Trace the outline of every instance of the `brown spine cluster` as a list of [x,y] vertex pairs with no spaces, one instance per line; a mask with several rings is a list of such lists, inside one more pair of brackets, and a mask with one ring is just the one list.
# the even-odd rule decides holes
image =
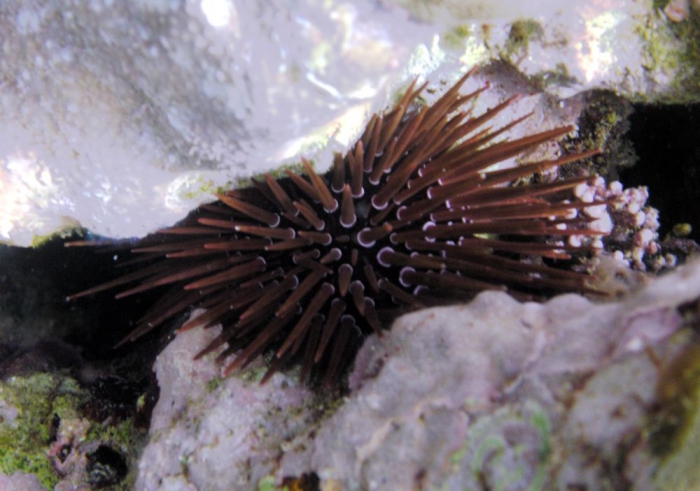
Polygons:
[[331,170],[321,177],[305,159],[306,177],[287,170],[288,178],[277,180],[268,174],[250,187],[217,195],[219,201],[196,208],[182,223],[149,236],[132,249],[142,267],[127,275],[70,297],[75,298],[122,286],[119,298],[162,287],[168,290],[123,342],[132,341],[193,306],[207,311],[184,324],[181,330],[222,324],[222,332],[198,357],[226,346],[218,357],[222,361],[235,354],[226,372],[248,365],[263,352],[275,353],[264,380],[291,361],[301,361],[303,379],[315,372],[329,385],[342,375],[366,335],[386,329],[383,313],[398,306],[413,308],[471,296],[485,289],[501,289],[523,296],[587,290],[584,274],[553,267],[547,262],[570,259],[572,253],[588,249],[546,239],[600,234],[586,228],[587,219],[579,214],[579,209],[602,204],[576,202],[571,191],[588,177],[512,187],[507,183],[594,155],[596,151],[491,171],[493,165],[532,150],[574,130],[568,126],[509,141],[495,141],[524,118],[494,130],[485,124],[512,103],[512,98],[476,117],[463,107],[485,89],[461,96],[460,89],[470,72],[431,106],[416,107],[415,101],[425,87],[412,84],[389,112],[372,117],[359,141],[343,156],[337,153]]

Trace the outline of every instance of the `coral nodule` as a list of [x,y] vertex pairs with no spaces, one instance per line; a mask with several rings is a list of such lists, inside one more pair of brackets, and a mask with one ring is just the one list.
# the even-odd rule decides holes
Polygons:
[[[525,118],[521,118],[496,130],[484,124],[512,104],[513,97],[476,117],[463,107],[487,87],[462,96],[460,88],[473,69],[429,107],[414,104],[426,85],[415,88],[415,80],[392,110],[372,117],[358,142],[344,156],[337,153],[329,173],[319,176],[305,159],[306,177],[287,170],[288,178],[278,180],[267,174],[250,187],[217,194],[218,201],[198,207],[176,226],[162,229],[138,242],[132,250],[146,266],[132,273],[69,297],[73,299],[115,287],[127,288],[115,296],[121,298],[159,287],[170,288],[122,342],[132,341],[193,306],[207,310],[184,324],[179,331],[222,324],[222,331],[197,357],[227,346],[218,356],[222,361],[235,354],[225,373],[246,366],[264,352],[275,353],[263,381],[291,362],[300,362],[302,379],[316,374],[329,386],[342,377],[366,335],[387,328],[386,314],[402,306],[413,308],[464,299],[489,288],[538,297],[558,292],[587,292],[586,274],[556,268],[551,262],[590,248],[565,244],[552,238],[601,235],[585,226],[590,220],[578,213],[583,208],[602,204],[576,202],[571,191],[589,177],[507,187],[515,180],[594,155],[595,151],[490,171],[495,164],[530,151],[575,129],[569,125],[509,141],[492,142]],[[76,241],[66,245],[94,244],[89,241]]]

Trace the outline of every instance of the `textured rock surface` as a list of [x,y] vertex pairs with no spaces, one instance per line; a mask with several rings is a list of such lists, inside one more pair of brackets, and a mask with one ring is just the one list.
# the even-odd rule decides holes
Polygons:
[[213,338],[214,331],[195,330],[178,335],[158,359],[155,366],[161,392],[159,400],[154,410],[150,428],[151,440],[143,453],[136,489],[146,491],[154,489],[238,489],[256,489],[258,482],[276,470],[276,463],[288,442],[311,426],[322,406],[315,407],[313,395],[286,375],[276,374],[264,387],[258,384],[260,369],[247,372],[248,380],[232,377],[220,379],[220,367],[211,359],[193,363],[192,357]]
[[[700,8],[695,0],[690,7],[688,0],[654,1],[621,0],[613,2],[600,1],[548,0],[537,2],[515,2],[508,0],[422,2],[413,0],[396,0],[423,21],[450,26],[444,37],[447,43],[452,42],[464,51],[464,58],[472,59],[488,51],[491,57],[496,53],[517,67],[523,73],[541,80],[562,98],[585,87],[611,88],[627,97],[649,101],[658,97],[684,101],[697,101],[700,93],[694,81],[699,65],[697,35],[699,28]],[[674,15],[674,7],[682,3],[684,15]]]
[[[692,16],[675,23],[648,1],[621,1],[612,9],[604,2],[514,2],[402,2],[408,10],[391,2],[295,2],[294,7],[282,2],[234,3],[227,0],[114,2],[107,0],[56,2],[11,0],[0,3],[0,75],[0,208],[0,240],[24,245],[59,228],[80,224],[101,235],[116,237],[139,236],[180,219],[196,202],[209,200],[214,188],[298,159],[300,155],[317,158],[321,171],[330,166],[330,152],[350,145],[371,113],[385,106],[394,88],[416,75],[429,76],[435,85],[454,78],[459,69],[500,59],[509,61],[488,75],[498,88],[495,100],[516,93],[527,94],[536,110],[535,121],[541,122],[540,108],[557,107],[558,100],[600,86],[644,100],[667,98],[697,100],[697,86],[678,82],[691,79],[697,63],[697,23]],[[566,122],[576,119],[581,102],[565,101]]]
[[181,218],[193,205],[189,198],[208,199],[215,187],[255,173],[277,168],[284,160],[332,141],[346,147],[362,125],[363,114],[376,95],[386,100],[389,80],[395,80],[417,44],[429,42],[432,32],[405,17],[372,8],[370,2],[344,3],[297,2],[294,6],[283,2],[173,1],[114,2],[105,0],[56,3],[45,0],[29,2],[10,0],[0,4],[1,53],[0,116],[0,203],[9,216],[0,217],[0,239],[27,246],[33,237],[52,231],[72,217],[98,234],[116,237],[141,235]]
[[350,381],[352,391],[337,410],[324,412],[318,398],[281,373],[262,388],[250,380],[257,370],[217,382],[218,370],[209,359],[190,364],[189,357],[207,342],[210,332],[186,332],[166,349],[157,365],[162,397],[154,415],[151,441],[140,464],[140,490],[161,479],[179,490],[188,483],[216,490],[255,485],[262,476],[273,476],[278,484],[288,477],[316,473],[324,486],[352,489],[663,489],[668,479],[675,479],[675,489],[685,489],[698,480],[696,448],[700,433],[695,427],[699,416],[697,342],[691,330],[698,317],[692,307],[700,296],[700,264],[696,263],[659,279],[619,303],[594,303],[573,294],[557,297],[545,304],[519,303],[502,293],[484,292],[468,305],[424,310],[398,319],[385,339],[370,338],[361,351]]
[[0,488],[4,491],[44,491],[47,489],[42,486],[34,475],[27,474],[20,472],[16,472],[9,476],[0,472]]

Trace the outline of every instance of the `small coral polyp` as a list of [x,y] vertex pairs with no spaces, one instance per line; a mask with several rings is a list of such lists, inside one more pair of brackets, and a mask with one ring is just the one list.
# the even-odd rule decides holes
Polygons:
[[513,97],[476,117],[464,107],[486,89],[460,95],[460,90],[471,70],[431,106],[418,106],[415,101],[428,84],[411,84],[394,108],[372,117],[360,139],[345,155],[336,154],[331,171],[319,176],[307,160],[302,160],[306,176],[288,170],[286,178],[276,179],[268,174],[248,187],[217,194],[218,201],[198,207],[180,223],[145,237],[132,250],[142,266],[135,272],[70,297],[75,298],[121,286],[117,299],[157,288],[167,291],[123,342],[132,341],[194,306],[207,311],[183,324],[180,331],[222,324],[222,332],[198,356],[224,348],[217,356],[222,362],[231,358],[225,373],[246,366],[266,351],[275,353],[263,381],[288,364],[300,361],[302,378],[321,378],[327,386],[340,379],[366,336],[373,332],[381,335],[396,308],[409,309],[467,299],[482,290],[499,289],[527,298],[539,298],[558,292],[586,292],[586,275],[557,267],[554,263],[590,249],[586,240],[566,245],[565,237],[597,237],[605,233],[586,227],[590,219],[578,211],[606,203],[577,201],[573,189],[589,180],[589,176],[520,186],[507,184],[594,155],[597,151],[529,163],[508,169],[490,170],[498,163],[533,150],[574,130],[570,125],[511,140],[495,141],[525,117],[494,130],[486,123],[511,105]]

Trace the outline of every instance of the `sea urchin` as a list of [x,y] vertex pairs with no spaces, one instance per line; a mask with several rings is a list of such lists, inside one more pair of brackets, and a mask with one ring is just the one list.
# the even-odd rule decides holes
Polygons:
[[512,98],[476,117],[462,107],[485,89],[461,96],[460,89],[470,72],[431,106],[416,107],[415,101],[426,85],[416,88],[413,82],[392,110],[372,117],[359,141],[344,155],[336,154],[331,171],[319,176],[305,159],[306,177],[287,170],[288,178],[277,180],[268,174],[248,188],[217,194],[218,201],[200,206],[174,227],[162,229],[138,242],[132,251],[145,266],[135,272],[69,297],[76,298],[119,286],[129,288],[117,294],[117,299],[159,287],[170,288],[122,342],[133,340],[193,306],[207,310],[184,324],[180,331],[222,324],[222,331],[198,356],[226,347],[218,356],[221,361],[235,354],[225,373],[247,365],[263,352],[275,353],[264,380],[290,362],[300,360],[302,379],[313,373],[321,374],[326,384],[333,383],[349,364],[365,336],[382,333],[384,312],[397,306],[415,307],[463,298],[485,289],[502,289],[523,295],[586,290],[584,274],[555,268],[547,263],[555,259],[569,259],[571,251],[584,249],[546,239],[571,235],[595,235],[577,210],[601,204],[570,201],[573,188],[587,181],[586,177],[519,186],[505,186],[512,181],[596,154],[596,151],[491,171],[494,164],[534,149],[573,130],[569,125],[511,141],[491,142],[525,118],[521,118],[497,130],[484,125],[511,104]]

